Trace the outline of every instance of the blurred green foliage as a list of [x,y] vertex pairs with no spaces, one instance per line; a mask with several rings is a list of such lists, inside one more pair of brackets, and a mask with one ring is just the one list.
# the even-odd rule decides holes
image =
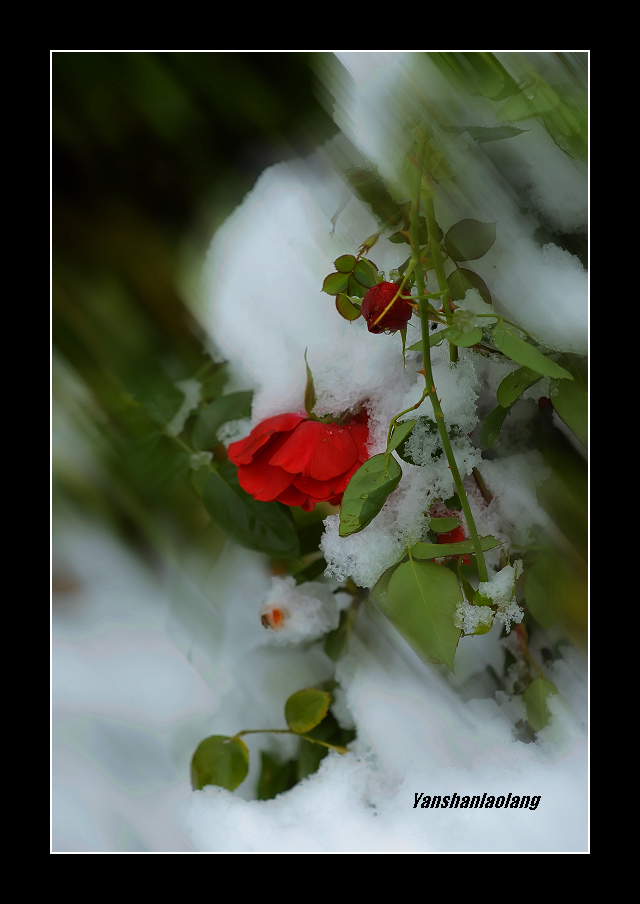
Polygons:
[[[170,511],[172,521],[190,533],[200,531],[209,518],[185,478],[189,462],[167,452],[171,441],[162,430],[184,399],[175,382],[217,372],[203,351],[203,335],[190,313],[184,295],[185,269],[197,271],[214,230],[240,202],[266,165],[306,153],[336,131],[334,125],[316,99],[311,54],[302,52],[52,52],[52,313],[54,430],[53,445],[53,499],[112,515],[117,526],[157,535],[157,513]],[[82,436],[103,467],[70,452]]]

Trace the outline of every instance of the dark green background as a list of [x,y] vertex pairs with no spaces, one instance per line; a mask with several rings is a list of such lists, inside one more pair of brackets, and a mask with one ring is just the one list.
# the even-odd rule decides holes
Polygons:
[[[167,398],[175,381],[193,376],[203,365],[203,336],[190,314],[180,287],[186,263],[196,272],[217,225],[239,204],[266,165],[307,153],[336,131],[332,119],[319,103],[315,64],[331,55],[305,52],[52,52],[52,319],[54,412],[62,408],[93,445],[103,468],[99,477],[57,460],[54,419],[53,503],[69,503],[111,515],[120,526],[136,521],[136,510],[169,506],[178,522],[189,525],[199,514],[191,494],[183,495],[165,479],[156,481],[128,455],[123,462],[117,438],[145,428],[136,424],[136,409],[128,410],[125,399]],[[73,375],[84,389],[83,405],[79,408],[60,374]]]

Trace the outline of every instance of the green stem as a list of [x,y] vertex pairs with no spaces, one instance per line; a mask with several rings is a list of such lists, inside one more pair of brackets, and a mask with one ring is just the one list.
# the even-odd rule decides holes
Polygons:
[[233,738],[238,738],[245,735],[260,733],[282,733],[289,734],[307,741],[336,751],[342,754],[348,752],[346,748],[342,746],[333,744],[311,737],[307,735],[295,732],[290,729],[257,729],[253,730],[243,730],[237,733]]
[[398,414],[391,420],[388,432],[387,447],[388,448],[391,438],[393,430],[395,427],[397,420],[405,414],[416,409],[421,405],[423,401],[427,396],[427,390],[425,389],[419,401],[414,405]]
[[[449,289],[444,268],[444,264],[438,239],[438,230],[432,193],[430,195],[423,198],[425,214],[425,220],[430,243],[429,246],[440,291],[448,292]],[[450,360],[455,363],[458,359],[458,348],[453,343],[449,343],[449,350]],[[443,308],[445,308],[445,301],[443,298]]]
[[[480,580],[488,581],[488,573],[479,536],[447,432],[443,414],[434,383],[430,355],[428,308],[426,300],[419,300],[421,324],[426,392],[432,404],[441,441],[465,517],[476,555]],[[440,289],[446,289],[446,280],[442,260],[439,256],[439,247],[437,243],[437,226],[432,194],[427,197],[425,192],[424,200],[425,218],[437,277]],[[419,256],[419,225],[420,205],[422,197],[423,145],[418,157],[417,168],[416,188],[411,208],[410,231],[412,254]],[[421,266],[417,266],[415,271],[418,296],[425,295],[424,274]]]

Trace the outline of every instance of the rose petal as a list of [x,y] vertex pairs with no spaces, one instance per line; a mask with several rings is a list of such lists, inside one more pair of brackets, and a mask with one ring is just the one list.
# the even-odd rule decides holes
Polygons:
[[358,462],[363,463],[370,457],[367,449],[367,444],[369,436],[368,426],[353,422],[351,422],[347,427],[358,448]]
[[250,464],[256,455],[275,434],[291,432],[304,420],[304,416],[292,413],[287,413],[268,418],[256,426],[246,438],[230,444],[227,451],[229,459],[237,466]]
[[305,421],[298,425],[279,451],[269,459],[272,465],[281,467],[293,474],[312,477],[317,480],[328,480],[347,471],[358,458],[358,446],[347,428],[333,424],[325,424],[315,421]]
[[249,465],[240,466],[238,470],[238,480],[243,489],[257,500],[266,502],[275,500],[292,482],[294,476],[280,468],[273,467],[261,457],[256,460]]
[[294,478],[293,485],[302,492],[315,498],[323,501],[334,495],[337,491],[336,487],[340,483],[339,478],[334,478],[324,481],[320,481],[310,477],[299,475]]
[[297,489],[293,484],[279,494],[277,501],[290,506],[301,506],[305,511],[309,511],[316,505],[314,500],[309,507],[309,496]]
[[250,464],[240,466],[238,470],[238,479],[243,489],[258,501],[274,501],[292,482],[295,476],[281,468],[272,466],[269,462],[271,455],[285,444],[290,434],[286,433],[281,435],[275,433],[268,445],[261,449]]

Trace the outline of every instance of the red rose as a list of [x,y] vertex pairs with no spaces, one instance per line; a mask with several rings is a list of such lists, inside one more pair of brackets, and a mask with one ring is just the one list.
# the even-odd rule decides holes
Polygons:
[[367,323],[368,330],[373,333],[380,333],[386,331],[394,332],[404,328],[414,312],[410,302],[400,297],[399,286],[389,282],[382,282],[368,290],[363,299],[361,307],[361,313]]
[[303,414],[288,413],[268,418],[253,429],[248,437],[229,446],[228,455],[233,464],[238,465],[238,481],[245,491],[259,501],[278,501],[291,506],[300,506],[306,511],[311,511],[317,502],[327,501],[337,506],[352,475],[369,456],[366,449],[368,428],[366,412],[361,412],[344,425],[327,424],[309,419]]

